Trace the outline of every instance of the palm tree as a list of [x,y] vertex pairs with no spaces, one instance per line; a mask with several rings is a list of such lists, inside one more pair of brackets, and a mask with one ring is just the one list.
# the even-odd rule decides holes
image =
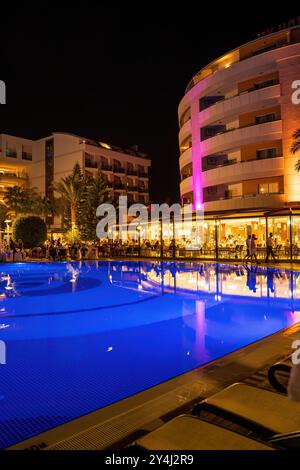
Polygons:
[[[294,141],[290,149],[291,152],[294,156],[300,149],[300,128],[298,128],[295,132],[294,130],[293,137]],[[298,160],[295,165],[295,170],[298,172],[300,172],[300,160]]]
[[27,212],[28,208],[29,208],[27,194],[26,190],[18,186],[14,186],[7,188],[4,197],[4,201],[6,205],[9,210],[16,213],[16,214],[20,213],[24,213]]
[[109,197],[108,183],[102,172],[99,170],[93,175],[87,175],[84,179],[84,190],[82,194],[82,203],[78,214],[80,235],[84,239],[89,240],[93,240],[97,238],[96,233],[96,227],[99,220],[96,215],[97,207],[104,202],[110,202]]
[[53,183],[53,189],[60,194],[62,201],[68,206],[70,210],[71,224],[71,229],[74,230],[77,225],[77,211],[83,190],[83,177],[81,169],[77,162],[74,167],[71,175],[63,178],[59,181]]
[[41,215],[46,223],[47,223],[48,217],[53,217],[56,211],[55,206],[52,200],[45,196],[44,197],[38,196],[35,201],[33,201],[34,212],[39,215]]

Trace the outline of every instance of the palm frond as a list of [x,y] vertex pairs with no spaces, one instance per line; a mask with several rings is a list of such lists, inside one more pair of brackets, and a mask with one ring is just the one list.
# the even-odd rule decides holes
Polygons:
[[300,160],[298,160],[297,163],[296,162],[294,169],[295,167],[295,171],[300,172]]

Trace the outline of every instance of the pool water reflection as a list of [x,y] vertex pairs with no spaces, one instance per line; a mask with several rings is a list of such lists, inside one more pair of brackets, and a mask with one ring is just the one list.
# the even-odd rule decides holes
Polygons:
[[299,273],[269,268],[215,264],[142,262],[94,262],[77,263],[37,263],[3,264],[0,279],[0,340],[6,343],[6,365],[0,365],[0,447],[5,448],[15,443],[146,389],[199,366],[295,323],[300,320],[300,283]]

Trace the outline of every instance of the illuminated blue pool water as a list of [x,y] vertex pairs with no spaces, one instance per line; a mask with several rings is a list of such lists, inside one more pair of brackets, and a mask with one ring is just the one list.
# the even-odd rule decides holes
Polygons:
[[299,274],[269,269],[225,265],[190,263],[86,262],[69,264],[65,263],[1,264],[0,297],[0,340],[6,344],[6,365],[0,365],[0,448],[4,448],[44,431],[139,392],[199,366],[288,326],[300,320]]

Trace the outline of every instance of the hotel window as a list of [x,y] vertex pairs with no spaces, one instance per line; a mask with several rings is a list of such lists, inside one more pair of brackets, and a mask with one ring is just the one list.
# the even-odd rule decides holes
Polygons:
[[274,121],[276,120],[276,113],[267,113],[269,114],[260,115],[255,117],[255,120],[256,124],[264,123]]
[[278,194],[279,192],[279,183],[277,182],[273,182],[271,183],[265,183],[259,184],[259,193],[262,194]]
[[85,154],[85,167],[88,168],[96,168],[98,167],[97,158],[96,156],[86,153]]
[[17,150],[15,145],[7,143],[6,148],[6,156],[12,158],[17,158]]
[[256,152],[256,158],[259,159],[273,158],[277,156],[277,151],[278,151],[277,147],[272,148],[258,149]]
[[24,145],[22,147],[22,158],[23,160],[32,161],[32,148],[30,146]]

